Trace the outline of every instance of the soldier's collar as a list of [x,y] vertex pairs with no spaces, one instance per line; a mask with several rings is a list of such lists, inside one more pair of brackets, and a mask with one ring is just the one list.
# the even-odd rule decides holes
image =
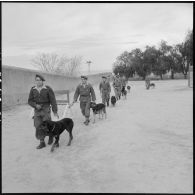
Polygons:
[[82,86],[87,85],[88,85],[87,81],[85,84],[81,83],[81,85],[84,85]]
[[38,90],[43,89],[47,89],[45,85],[43,85],[43,86],[38,88],[37,86],[33,87]]

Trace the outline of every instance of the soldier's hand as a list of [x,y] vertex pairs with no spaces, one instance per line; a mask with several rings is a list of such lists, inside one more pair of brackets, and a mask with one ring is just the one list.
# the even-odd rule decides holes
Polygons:
[[74,102],[70,103],[72,104],[69,104],[68,108],[69,106],[69,108],[73,106]]
[[42,109],[41,108],[41,105],[38,105],[37,103],[36,108],[38,110]]
[[59,120],[59,116],[58,113],[54,113],[54,116],[58,118]]

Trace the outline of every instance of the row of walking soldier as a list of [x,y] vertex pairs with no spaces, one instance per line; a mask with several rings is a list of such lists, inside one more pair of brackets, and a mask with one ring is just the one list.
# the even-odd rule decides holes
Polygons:
[[113,86],[116,99],[119,100],[121,96],[121,92],[124,88],[125,89],[127,82],[126,78],[124,77],[126,76],[120,77],[120,76],[118,73],[113,79]]
[[[38,127],[42,122],[47,120],[51,120],[51,107],[55,117],[59,118],[58,112],[58,108],[55,95],[53,89],[49,86],[44,84],[45,78],[41,75],[36,73],[35,80],[36,85],[32,87],[29,94],[28,103],[30,106],[34,108],[34,115],[33,117],[35,130],[35,136],[39,141],[40,139],[40,143],[37,147],[38,150],[46,146],[45,142],[44,140],[46,136],[49,136],[48,144],[53,144],[53,136],[49,135],[42,131]],[[86,81],[89,79],[85,76],[81,76],[81,82],[76,88],[74,95],[73,100],[69,107],[73,106],[74,103],[77,102],[78,97],[79,97],[81,113],[85,118],[84,125],[88,125],[90,121],[90,102],[96,102],[96,97],[94,89],[92,85]],[[100,92],[102,101],[105,105],[109,106],[110,95],[111,91],[111,86],[106,76],[102,76],[102,80],[99,85]],[[116,96],[121,93],[121,87],[125,85],[119,80],[114,80],[113,84],[115,91]]]
[[[34,126],[36,130],[35,132],[35,136],[39,141],[40,139],[40,143],[37,147],[37,149],[40,149],[46,146],[44,139],[47,136],[44,131],[39,130],[39,126],[42,122],[47,120],[51,120],[51,107],[54,114],[57,118],[59,118],[58,113],[58,109],[54,92],[52,88],[50,86],[44,85],[44,81],[45,81],[44,77],[41,75],[37,74],[35,77],[35,81],[36,85],[31,88],[28,100],[28,104],[32,107],[34,108],[34,114],[33,118],[34,122]],[[53,143],[53,136],[51,135],[49,135],[49,139],[48,143],[49,145]]]

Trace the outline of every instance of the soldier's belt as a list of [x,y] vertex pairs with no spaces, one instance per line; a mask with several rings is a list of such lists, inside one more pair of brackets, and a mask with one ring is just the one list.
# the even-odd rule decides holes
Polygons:
[[41,103],[36,103],[36,104],[41,106],[46,105],[50,106],[49,105],[51,104],[47,102],[43,103],[45,102]]

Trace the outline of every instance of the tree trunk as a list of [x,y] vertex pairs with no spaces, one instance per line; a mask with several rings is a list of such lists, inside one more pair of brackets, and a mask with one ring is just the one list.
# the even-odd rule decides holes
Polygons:
[[163,77],[161,73],[160,76],[161,80],[163,80]]
[[187,79],[187,73],[185,71],[184,75],[184,79]]
[[171,79],[174,79],[174,71],[171,71]]

